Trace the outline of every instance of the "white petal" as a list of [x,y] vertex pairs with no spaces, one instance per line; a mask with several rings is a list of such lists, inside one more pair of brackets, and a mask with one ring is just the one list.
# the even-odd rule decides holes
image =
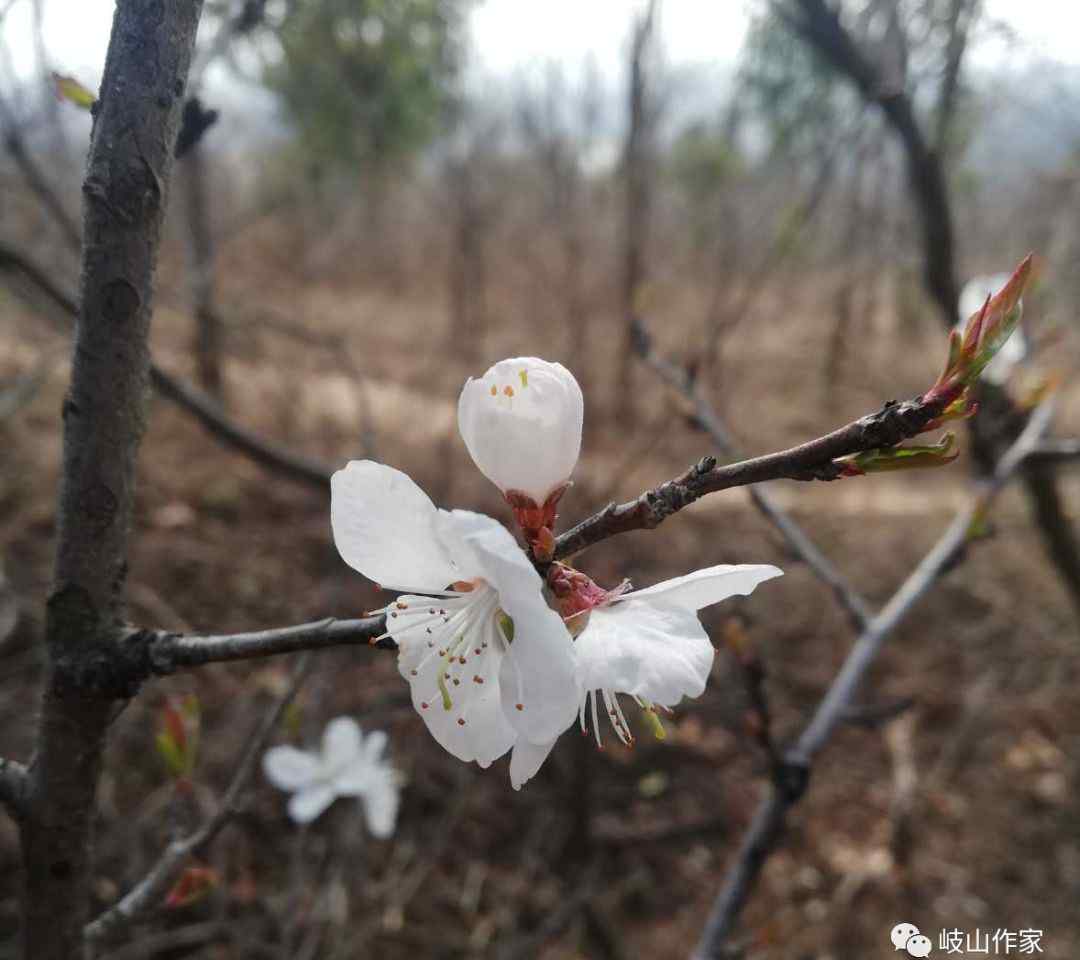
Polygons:
[[388,739],[386,732],[376,730],[371,732],[364,738],[363,753],[365,761],[370,764],[376,764],[381,761]]
[[435,532],[436,508],[424,492],[403,472],[372,461],[351,461],[345,468],[334,473],[331,479],[331,520],[335,544],[346,563],[385,588],[418,592],[443,590],[461,576]]
[[389,838],[394,833],[400,800],[400,790],[391,772],[387,772],[363,796],[366,823],[372,835],[381,839]]
[[318,778],[320,770],[320,759],[316,754],[301,750],[291,746],[278,746],[270,749],[263,755],[263,770],[268,780],[277,788],[290,792],[302,789],[312,783]]
[[365,738],[358,752],[346,763],[333,772],[332,783],[338,795],[358,796],[372,788],[372,784],[378,781],[384,772],[391,769],[388,764],[382,762],[381,757],[387,741],[387,735],[381,731],[374,731]]
[[302,824],[310,823],[329,807],[335,798],[335,792],[329,785],[321,784],[303,790],[293,795],[288,803],[288,812],[290,817],[294,822]]
[[471,456],[480,470],[503,491],[516,490],[527,494],[540,505],[553,490],[569,480],[579,456],[583,417],[583,400],[580,388],[572,374],[561,365],[527,357],[504,360],[491,367],[482,378],[468,380],[460,394],[458,411],[459,429]]
[[551,742],[574,721],[580,699],[572,640],[560,616],[548,607],[543,597],[541,579],[531,563],[506,529],[490,518],[463,510],[441,515],[454,527],[470,555],[469,562],[479,568],[484,579],[496,589],[500,606],[514,621],[514,639],[501,665],[499,683],[504,710],[509,721],[522,737],[534,743]]
[[353,763],[362,756],[362,734],[359,726],[351,717],[344,716],[336,718],[329,722],[324,731],[322,741],[322,762],[324,770],[331,771]]
[[683,696],[698,697],[704,690],[715,652],[694,610],[633,599],[604,608],[595,608],[589,615],[589,623],[575,641],[584,690],[607,689],[644,698],[668,706],[675,706]]
[[436,740],[454,756],[486,766],[510,749],[515,734],[504,717],[499,694],[499,667],[503,654],[495,633],[494,620],[498,599],[492,588],[482,585],[471,592],[443,598],[402,597],[393,612],[399,616],[388,618],[388,628],[399,646],[398,669],[410,685],[413,704]]
[[750,595],[758,584],[782,575],[782,570],[772,565],[719,565],[693,572],[687,575],[662,582],[651,587],[625,594],[616,604],[632,599],[643,599],[692,611],[696,611],[736,595]]
[[554,745],[554,740],[544,744],[535,744],[525,740],[518,740],[511,753],[510,772],[511,782],[513,789],[518,790],[532,778],[546,759]]

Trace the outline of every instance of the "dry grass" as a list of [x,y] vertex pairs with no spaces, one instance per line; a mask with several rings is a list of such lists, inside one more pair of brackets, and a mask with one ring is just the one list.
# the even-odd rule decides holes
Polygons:
[[[462,766],[434,745],[410,707],[391,655],[341,650],[324,655],[293,719],[292,733],[308,739],[338,712],[390,731],[394,760],[410,778],[395,843],[363,841],[352,809],[341,803],[304,835],[287,824],[281,797],[257,780],[248,808],[214,847],[223,886],[200,905],[151,918],[143,933],[220,919],[229,936],[175,957],[478,957],[550,920],[599,857],[586,914],[577,913],[541,950],[542,957],[685,957],[762,788],[761,759],[743,729],[744,700],[733,662],[720,651],[709,693],[677,714],[669,741],[596,752],[568,734],[538,779],[515,795],[502,762],[487,772]],[[1000,502],[994,533],[933,591],[890,643],[865,692],[868,701],[914,695],[918,707],[887,730],[843,729],[827,752],[744,918],[748,958],[892,958],[887,932],[902,919],[936,930],[1041,927],[1046,958],[1080,954],[1080,808],[1077,803],[1080,714],[1076,623],[1014,491]],[[371,422],[377,458],[406,470],[440,502],[505,515],[497,496],[472,467],[454,430],[455,395],[464,377],[503,355],[537,354],[565,362],[589,383],[586,452],[564,512],[568,521],[674,474],[708,449],[669,397],[640,370],[631,415],[611,392],[617,335],[610,295],[595,284],[589,357],[569,355],[573,333],[553,321],[538,325],[524,270],[494,271],[491,326],[470,344],[456,342],[438,295],[393,296],[361,281],[303,279],[270,224],[223,251],[221,301],[235,326],[229,340],[228,397],[238,419],[332,463],[361,455],[363,424]],[[375,591],[341,564],[329,540],[327,498],[276,479],[217,445],[181,413],[157,399],[143,449],[129,588],[132,619],[162,627],[229,630],[355,613],[376,605]],[[929,383],[942,345],[934,327],[900,331],[887,312],[866,322],[873,335],[849,357],[841,383],[824,383],[822,366],[831,324],[817,279],[784,277],[728,339],[715,393],[745,450],[760,453],[807,437]],[[852,640],[842,613],[811,575],[784,555],[777,537],[736,490],[699,504],[652,534],[633,534],[595,549],[583,564],[599,581],[648,583],[714,562],[777,562],[788,574],[753,598],[709,611],[714,638],[735,618],[762,652],[780,738],[797,731]],[[150,687],[115,722],[101,794],[95,897],[101,907],[138,877],[184,810],[177,810],[152,745],[157,711],[167,694],[195,690],[205,708],[205,744],[198,772],[200,803],[225,784],[243,738],[280,683],[286,663],[212,668]],[[25,608],[19,629],[0,649],[0,754],[27,757],[40,672],[37,645],[49,573],[65,364],[61,349],[44,388],[17,417],[0,424],[0,556]],[[870,599],[884,600],[943,528],[966,483],[960,464],[947,472],[778,489],[798,519]],[[0,376],[14,375],[63,342],[14,300],[0,299]],[[649,294],[664,349],[689,355],[700,331],[700,296],[660,284]],[[0,819],[0,958],[15,928],[18,885],[16,836]],[[187,319],[166,305],[155,318],[155,355],[172,370],[189,371]],[[916,772],[908,811],[898,812],[893,776],[899,762]],[[328,341],[328,347],[300,343],[282,324]]]

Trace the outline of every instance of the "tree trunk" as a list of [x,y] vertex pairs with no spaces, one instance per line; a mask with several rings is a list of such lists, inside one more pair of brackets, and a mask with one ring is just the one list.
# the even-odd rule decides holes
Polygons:
[[84,188],[84,248],[71,384],[63,406],[64,443],[54,580],[45,619],[49,667],[38,730],[37,751],[30,768],[26,816],[21,826],[25,875],[22,949],[27,960],[72,960],[84,955],[83,929],[87,916],[93,806],[108,721],[117,700],[132,695],[109,669],[122,624],[128,531],[132,511],[137,450],[145,425],[149,367],[148,339],[152,284],[182,99],[202,0],[118,0],[98,104]]

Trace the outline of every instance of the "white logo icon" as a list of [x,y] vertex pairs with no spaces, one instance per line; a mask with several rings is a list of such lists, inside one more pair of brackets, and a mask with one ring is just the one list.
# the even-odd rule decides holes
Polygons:
[[897,951],[906,950],[911,957],[920,958],[927,958],[931,951],[931,943],[930,939],[922,935],[917,927],[910,923],[898,923],[892,930],[890,936],[891,941]]

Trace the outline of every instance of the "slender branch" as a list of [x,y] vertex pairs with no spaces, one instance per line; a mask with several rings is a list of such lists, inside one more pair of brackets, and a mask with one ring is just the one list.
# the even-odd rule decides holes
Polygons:
[[981,482],[977,493],[857,640],[800,738],[785,754],[786,777],[776,779],[761,802],[715,902],[694,956],[696,960],[715,960],[724,956],[724,945],[764,863],[780,838],[787,812],[804,794],[814,758],[826,745],[836,727],[845,720],[864,677],[877,658],[886,639],[920,599],[959,558],[969,542],[972,526],[988,509],[993,500],[1038,445],[1050,422],[1055,404],[1048,402],[1035,411],[1022,433],[998,463],[992,475]]
[[1080,460],[1080,440],[1074,439],[1051,439],[1043,442],[1032,452],[1027,462],[1029,466],[1058,465],[1066,465]]
[[348,620],[327,619],[288,627],[228,635],[200,636],[183,636],[162,631],[137,633],[131,638],[145,645],[139,659],[145,672],[144,677],[152,675],[162,676],[211,663],[253,659],[345,645],[368,645],[386,649],[396,649],[396,644],[388,638],[378,639],[385,631],[386,625],[384,616],[373,616],[362,619]]
[[310,674],[314,662],[311,653],[306,653],[297,663],[289,686],[262,718],[252,735],[242,758],[218,808],[197,830],[185,838],[171,842],[151,869],[124,897],[85,927],[84,936],[89,941],[99,941],[123,929],[139,916],[156,906],[181,875],[190,858],[199,854],[217,835],[234,813],[240,794],[244,790],[267,743],[276,730],[287,707],[293,700]]
[[284,477],[326,491],[333,467],[269,442],[230,418],[217,403],[204,393],[185,381],[152,364],[151,369],[151,382],[157,392],[190,414],[217,440],[224,446],[242,453],[255,463]]
[[78,253],[81,248],[81,233],[78,225],[27,149],[18,121],[5,98],[0,95],[0,122],[5,146],[29,187],[58,226],[66,244],[73,252]]
[[[225,446],[240,452],[256,463],[289,479],[324,490],[328,487],[332,467],[269,442],[231,419],[218,403],[189,383],[169,373],[156,364],[150,363],[150,377],[153,387],[163,396],[193,416],[211,435]],[[0,244],[0,268],[26,281],[64,314],[73,318],[77,313],[77,307],[73,297],[64,290],[39,266],[16,250]]]
[[890,447],[921,433],[942,413],[943,402],[919,397],[901,403],[889,402],[877,413],[865,416],[815,440],[775,453],[719,466],[715,457],[707,456],[679,476],[643,493],[635,499],[622,504],[611,504],[557,538],[554,559],[566,558],[616,534],[637,530],[654,528],[669,516],[713,492],[778,479],[809,480],[836,480],[844,474],[836,459],[861,452]]
[[12,817],[19,821],[25,815],[25,795],[27,783],[27,770],[21,763],[0,758],[0,806],[7,810]]
[[[871,607],[818,548],[801,528],[763,487],[751,486],[749,492],[752,503],[779,531],[796,557],[805,562],[815,575],[830,587],[857,631],[864,629],[874,614]],[[694,404],[694,421],[699,428],[709,435],[718,448],[726,455],[736,455],[731,436],[716,410],[707,401],[698,385],[687,371],[666,360],[657,354],[643,328],[639,324],[638,351],[643,361],[663,380]]]

